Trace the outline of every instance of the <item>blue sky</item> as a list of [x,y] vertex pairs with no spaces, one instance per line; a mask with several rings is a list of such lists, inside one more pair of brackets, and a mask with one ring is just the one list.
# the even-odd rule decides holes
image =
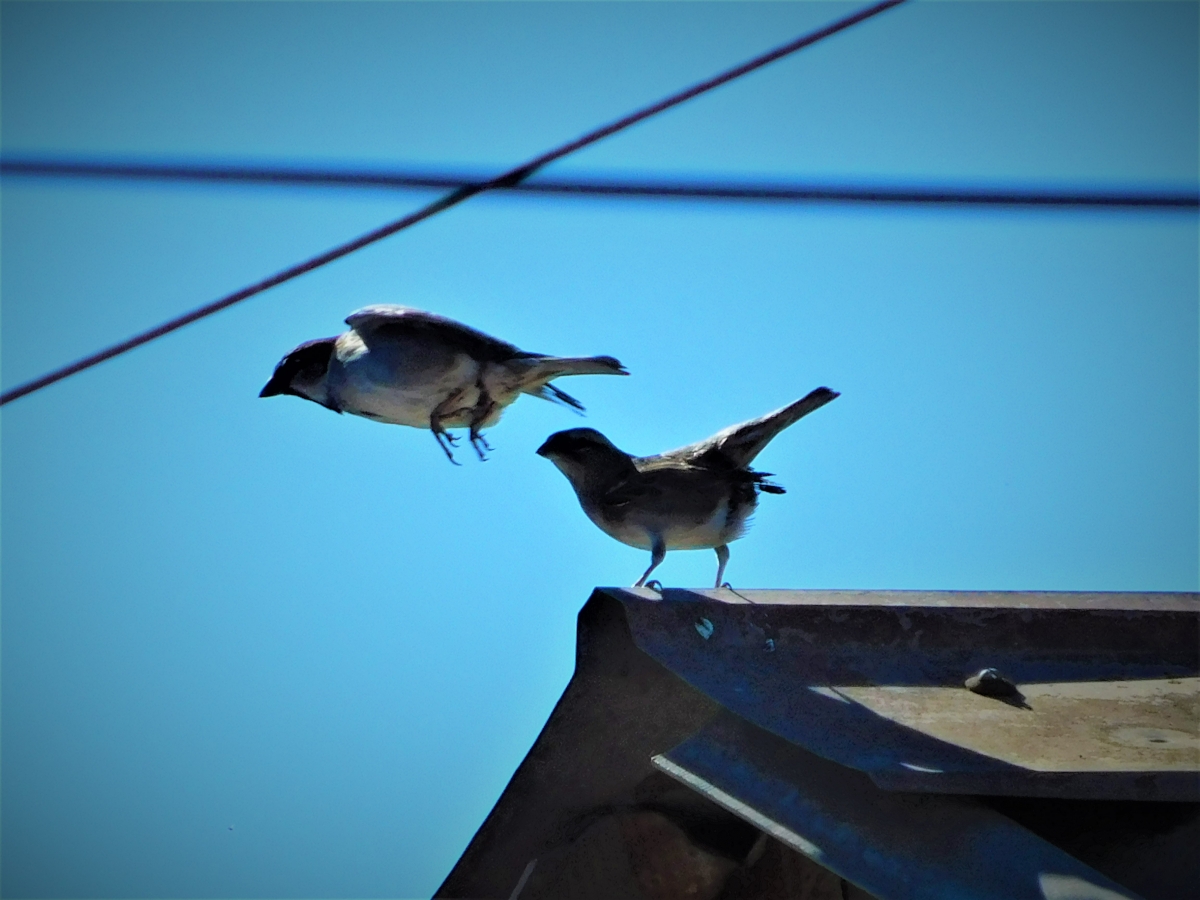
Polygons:
[[[919,210],[818,205],[779,207],[482,197],[261,297],[3,408],[2,880],[7,897],[420,897],[435,890],[503,788],[571,676],[575,615],[593,586],[632,583],[647,555],[607,539],[580,513],[565,479],[533,451],[550,432],[587,423],[635,454],[674,448],[829,384],[844,396],[780,436],[758,460],[790,492],[764,498],[749,536],[733,546],[728,578],[738,587],[1198,590],[1198,224],[1194,213]],[[817,3],[4,4],[0,7],[3,152],[499,170],[846,13],[852,6]],[[1192,3],[910,3],[557,164],[551,171],[996,186],[1195,188],[1198,162],[1197,6]],[[7,388],[402,215],[433,195],[5,180],[2,197],[3,386]],[[429,434],[333,414],[300,400],[256,398],[278,358],[302,340],[337,333],[349,311],[377,301],[434,309],[537,352],[617,355],[632,378],[577,378],[564,385],[589,406],[588,419],[526,397],[491,432],[492,460],[449,467]],[[708,552],[671,554],[659,573],[669,586],[707,586],[715,558]]]

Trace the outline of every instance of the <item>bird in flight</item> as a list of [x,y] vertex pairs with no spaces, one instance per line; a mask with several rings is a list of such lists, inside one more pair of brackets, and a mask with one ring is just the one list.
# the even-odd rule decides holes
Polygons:
[[782,430],[840,395],[822,386],[801,399],[765,416],[726,428],[710,438],[667,453],[639,458],[623,452],[595,429],[579,428],[553,433],[536,452],[552,461],[569,480],[585,513],[603,532],[627,545],[651,551],[651,564],[634,586],[641,587],[669,550],[714,548],[719,559],[715,585],[720,588],[729,555],[728,543],[743,536],[760,492],[782,494],[785,489],[767,480],[771,474],[750,469],[750,463]]
[[498,422],[504,409],[525,392],[582,411],[583,404],[549,382],[559,376],[589,374],[628,375],[621,363],[611,356],[557,357],[521,351],[517,347],[445,317],[404,306],[372,305],[353,312],[345,321],[351,329],[338,336],[309,341],[295,348],[281,360],[259,396],[293,395],[310,400],[336,412],[354,414],[381,422],[429,429],[450,461],[456,464],[452,451],[459,439],[449,433],[448,428],[467,428],[471,444],[482,461],[491,448],[480,431]]

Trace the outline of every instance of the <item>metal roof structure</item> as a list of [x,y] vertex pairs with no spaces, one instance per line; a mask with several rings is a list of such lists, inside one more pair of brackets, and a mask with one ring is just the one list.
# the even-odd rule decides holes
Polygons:
[[576,672],[539,737],[437,895],[451,897],[741,900],[745,898],[947,898],[1079,900],[1200,899],[1200,595],[1148,593],[654,590],[597,588],[579,615]]

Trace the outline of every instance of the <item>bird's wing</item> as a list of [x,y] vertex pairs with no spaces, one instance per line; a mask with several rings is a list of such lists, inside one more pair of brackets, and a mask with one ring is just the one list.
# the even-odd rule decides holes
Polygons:
[[752,476],[746,473],[712,470],[660,458],[637,458],[633,460],[637,470],[616,481],[603,493],[602,506],[611,513],[638,511],[656,518],[666,518],[695,523],[706,522],[742,483],[749,489],[749,498],[753,499]]
[[604,508],[615,509],[626,506],[635,501],[650,501],[662,495],[663,491],[652,483],[646,483],[641,479],[635,476],[623,479],[610,487],[603,495],[602,501]]
[[476,359],[484,361],[506,361],[514,358],[534,356],[512,345],[449,318],[417,309],[394,305],[378,304],[358,309],[346,318],[346,323],[368,342],[372,334],[399,334],[428,335],[460,349]]
[[746,468],[774,437],[793,423],[836,398],[840,395],[826,387],[820,387],[794,403],[758,418],[729,427],[705,440],[662,454],[662,458],[681,461],[694,465],[718,468]]

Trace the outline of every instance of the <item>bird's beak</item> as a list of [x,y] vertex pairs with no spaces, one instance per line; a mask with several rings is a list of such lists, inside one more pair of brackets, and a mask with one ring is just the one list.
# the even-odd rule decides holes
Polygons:
[[549,458],[550,454],[547,448],[548,448],[551,439],[547,439],[535,452],[540,456]]
[[274,396],[284,394],[288,392],[290,385],[282,378],[275,374],[270,380],[261,390],[259,396],[260,398]]

